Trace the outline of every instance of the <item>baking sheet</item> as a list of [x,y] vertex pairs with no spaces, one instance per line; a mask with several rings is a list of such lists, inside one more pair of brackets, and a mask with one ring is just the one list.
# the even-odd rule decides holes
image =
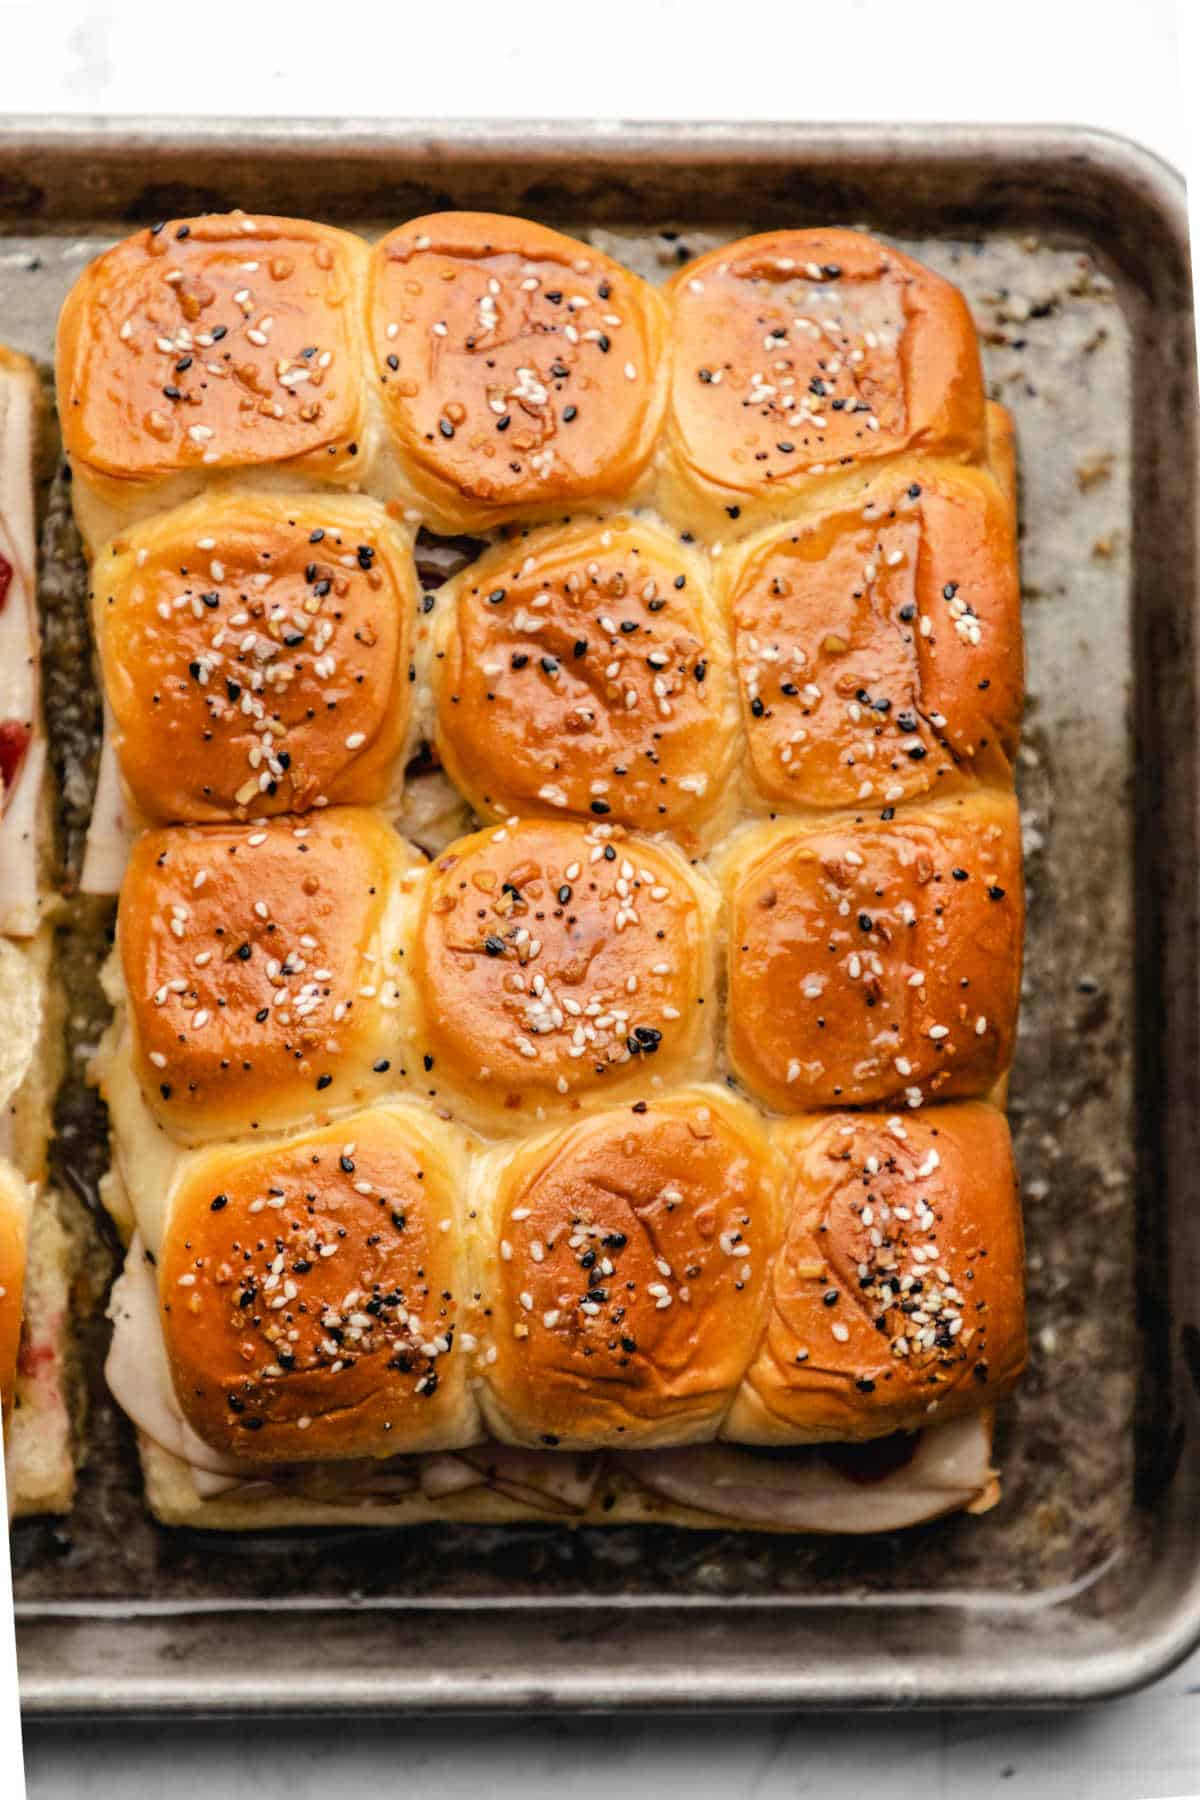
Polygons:
[[[430,1527],[405,1532],[252,1534],[239,1538],[160,1530],[142,1512],[132,1435],[95,1380],[89,1457],[71,1520],[18,1528],[15,1546],[23,1692],[31,1712],[572,1706],[1034,1703],[1096,1697],[1150,1678],[1200,1634],[1199,1211],[1196,1195],[1196,783],[1194,714],[1195,398],[1182,185],[1149,156],[1094,134],[773,129],[139,126],[59,128],[11,121],[0,137],[0,337],[49,366],[57,305],[90,255],[141,222],[211,206],[307,213],[371,231],[444,204],[519,210],[594,240],[654,279],[719,239],[778,224],[853,223],[881,230],[963,286],[981,329],[990,391],[1016,411],[1022,482],[1022,563],[1030,695],[1020,771],[1029,897],[1027,966],[1012,1110],[1026,1209],[1033,1365],[998,1432],[1005,1498],[995,1512],[872,1540],[769,1538],[726,1532]],[[64,789],[66,879],[77,856],[95,701],[79,680],[87,649],[59,491],[45,533],[54,738]],[[62,1100],[57,1164],[84,1207],[92,1201],[94,1106],[78,1084]],[[89,969],[76,927],[97,922],[80,903],[65,920],[62,949],[79,1049],[95,1040]],[[87,1344],[98,1372],[105,1327],[94,1320]],[[43,474],[57,461],[48,427]]]

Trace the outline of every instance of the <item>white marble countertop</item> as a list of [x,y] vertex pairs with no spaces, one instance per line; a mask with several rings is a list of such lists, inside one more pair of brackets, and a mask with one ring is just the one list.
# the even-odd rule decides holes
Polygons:
[[[149,9],[137,0],[32,0],[3,6],[8,48],[0,72],[0,108],[12,112],[468,117],[779,118],[930,119],[1087,122],[1136,136],[1179,165],[1185,163],[1186,125],[1172,0],[1102,10],[1089,0],[1011,0],[987,22],[964,0],[849,0],[809,10],[795,0],[761,0],[745,15],[719,13],[701,0],[614,0],[586,19],[555,0],[525,0],[517,13],[462,0],[451,14],[436,6],[379,10],[359,0],[240,8],[235,40],[212,18]],[[170,1800],[327,1799],[333,1794],[404,1794],[406,1800],[472,1800],[569,1792],[577,1800],[610,1794],[686,1794],[692,1800],[857,1799],[886,1772],[890,1800],[920,1797],[1151,1800],[1200,1793],[1200,1655],[1144,1696],[1085,1714],[663,1720],[494,1720],[334,1726],[40,1727],[26,1733],[29,1800],[136,1800],[169,1791]],[[805,78],[805,57],[828,36],[839,77],[815,86]]]

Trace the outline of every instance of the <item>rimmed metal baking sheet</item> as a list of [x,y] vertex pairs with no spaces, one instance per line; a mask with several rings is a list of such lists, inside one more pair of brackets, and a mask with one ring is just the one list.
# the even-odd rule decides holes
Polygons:
[[519,211],[597,238],[653,277],[709,242],[777,224],[861,223],[896,238],[964,286],[983,332],[990,386],[1018,415],[1030,700],[1020,777],[1031,906],[1023,1030],[1011,1105],[1025,1189],[1034,1354],[1030,1376],[1000,1424],[1004,1501],[993,1513],[863,1542],[671,1531],[454,1528],[222,1537],[159,1530],[143,1515],[130,1436],[94,1381],[91,1447],[71,1519],[17,1528],[17,1591],[23,1698],[28,1714],[1049,1704],[1093,1700],[1149,1681],[1200,1639],[1200,1205],[1197,1172],[1196,396],[1185,208],[1179,178],[1137,147],[1090,132],[1012,129],[192,123],[11,121],[0,127],[0,336],[49,364],[57,306],[88,255],[141,222],[212,207],[309,214],[370,230],[443,205]]

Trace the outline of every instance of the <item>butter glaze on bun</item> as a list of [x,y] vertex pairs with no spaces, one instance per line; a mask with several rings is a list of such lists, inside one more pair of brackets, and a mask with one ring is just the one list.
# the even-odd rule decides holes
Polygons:
[[529,518],[574,506],[618,503],[635,489],[648,466],[665,399],[665,313],[659,293],[600,251],[529,221],[502,215],[461,212],[420,217],[385,236],[371,253],[371,336],[399,494],[420,510],[433,529],[451,532],[483,528],[514,516]]
[[296,486],[354,482],[367,460],[362,286],[368,248],[350,233],[312,222],[232,212],[174,221],[132,235],[96,259],[73,286],[60,316],[57,350],[59,416],[76,485],[75,504],[85,536],[94,544],[126,522],[190,496],[214,479],[263,473]]
[[127,1000],[135,1072],[155,1116],[178,1140],[193,1142],[290,1124],[388,1091],[394,1043],[391,910],[403,877],[419,859],[374,812],[349,808],[315,813],[307,821],[267,820],[258,825],[194,826],[147,832],[134,845],[118,911],[118,944]]
[[713,1437],[761,1333],[770,1266],[779,1230],[776,1163],[760,1122],[751,1110],[715,1089],[699,1089],[591,1115],[586,1121],[483,1162],[476,1176],[478,1282],[487,1308],[479,1338],[495,1349],[480,1396],[488,1425],[503,1441],[566,1447],[664,1445]]
[[1013,794],[982,790],[896,811],[894,818],[840,814],[759,828],[733,840],[724,857],[729,899],[728,1049],[735,1072],[760,1099],[781,1112],[836,1105],[909,1103],[986,1093],[1011,1062],[1019,1001],[1023,912],[1019,823]]
[[715,895],[675,850],[607,828],[529,819],[460,840],[435,859],[423,881],[413,957],[419,1015],[417,1047],[429,1076],[428,1093],[510,1130],[535,1124],[540,1109],[560,1111],[583,1100],[606,1100],[630,1086],[663,1085],[678,1080],[707,1048],[712,1001],[711,936]]
[[105,687],[115,723],[114,745],[125,781],[149,821],[208,821],[306,810],[332,803],[378,804],[388,792],[409,731],[410,653],[418,594],[409,533],[395,526],[378,503],[356,497],[212,495],[155,518],[107,544],[93,565],[93,616]]
[[977,339],[967,302],[955,287],[899,251],[855,231],[824,229],[767,233],[718,248],[681,269],[666,290],[672,316],[673,370],[660,492],[668,517],[713,539],[726,539],[773,519],[787,519],[829,492],[829,485],[904,452],[935,453],[953,460],[982,461],[986,454],[985,399]]
[[853,500],[755,538],[723,579],[723,598],[734,620],[736,654],[754,789],[770,805],[823,807],[886,804],[947,790],[978,777],[1008,782],[1019,737],[1023,684],[1019,591],[1011,520],[1000,490],[989,471],[908,459]]
[[485,818],[528,812],[602,818],[650,832],[669,828],[686,848],[693,847],[716,811],[728,811],[738,730],[727,633],[712,599],[705,560],[655,523],[618,515],[604,522],[543,529],[500,546],[451,582],[438,596],[435,682],[438,751],[449,774]]
[[1022,1230],[1014,1160],[1004,1115],[982,1102],[967,1102],[895,1117],[838,1113],[779,1122],[771,1134],[786,1172],[784,1243],[771,1265],[770,1323],[724,1426],[724,1435],[736,1442],[769,1444],[874,1438],[944,1420],[994,1404],[1012,1389],[1026,1361]]
[[456,1141],[426,1112],[396,1104],[355,1114],[308,1134],[252,1149],[213,1148],[192,1159],[175,1195],[159,1261],[160,1313],[177,1396],[191,1429],[217,1451],[264,1462],[378,1456],[467,1444],[477,1435],[477,1413],[466,1384],[463,1350],[455,1341],[466,1286],[457,1206],[462,1177]]

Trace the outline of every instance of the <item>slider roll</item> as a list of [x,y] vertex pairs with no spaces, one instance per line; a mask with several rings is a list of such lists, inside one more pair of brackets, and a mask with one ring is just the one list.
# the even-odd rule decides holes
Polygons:
[[869,1439],[945,1421],[995,1404],[1013,1388],[1026,1361],[1022,1232],[1016,1173],[1004,1115],[983,1102],[967,1102],[900,1117],[839,1113],[782,1121],[773,1128],[774,1146],[786,1170],[784,1242],[771,1264],[769,1322],[722,1428],[732,1442],[762,1445]]
[[256,826],[194,826],[147,832],[136,842],[122,890],[117,935],[127,1026],[118,1055],[129,1056],[146,1101],[158,1122],[179,1142],[192,1143],[290,1125],[387,1092],[395,1086],[395,994],[393,910],[416,856],[374,812],[349,808],[315,813],[309,821],[267,820]]
[[646,831],[670,830],[685,847],[695,846],[728,816],[738,738],[737,708],[724,617],[712,599],[705,559],[651,521],[620,516],[598,523],[549,528],[515,538],[468,568],[438,595],[434,676],[438,748],[444,767],[483,817],[499,818],[525,812],[604,819]]
[[308,810],[334,803],[377,804],[393,791],[409,732],[411,647],[418,595],[409,533],[395,526],[378,503],[359,498],[225,494],[205,497],[127,531],[103,548],[93,566],[93,618],[120,769],[138,808],[149,822],[210,821]]
[[873,468],[906,452],[977,463],[986,458],[985,399],[977,339],[967,302],[956,288],[901,252],[854,231],[812,230],[768,233],[716,249],[682,268],[666,290],[672,318],[673,366],[660,485],[662,504],[672,520],[716,541],[798,515],[837,484],[853,491]]
[[191,1160],[170,1202],[170,1217],[158,1258],[161,1319],[176,1395],[191,1430],[217,1452],[265,1463],[383,1456],[466,1445],[478,1435],[458,1332],[466,1285],[458,1204],[462,1183],[461,1153],[453,1136],[426,1112],[394,1103],[269,1147],[209,1149]]
[[57,347],[58,403],[65,448],[75,480],[74,505],[84,538],[92,548],[122,526],[185,499],[218,480],[295,487],[355,484],[369,460],[362,292],[368,248],[352,234],[310,222],[234,212],[166,223],[134,234],[95,260],[71,289],[60,317]]
[[1007,1069],[1013,1054],[1019,1000],[1023,914],[1019,822],[1012,793],[984,791],[868,815],[836,814],[756,828],[732,841],[723,856],[729,906],[727,1044],[734,1071],[759,1100],[781,1113],[839,1105],[918,1105],[932,1100],[985,1094]]
[[1023,701],[1023,661],[1013,525],[1001,490],[990,471],[907,458],[860,495],[754,538],[724,576],[723,598],[732,618],[752,788],[762,805],[775,808],[880,806],[948,791],[979,778],[1010,784]]
[[436,531],[486,529],[506,519],[621,504],[644,486],[666,395],[665,310],[660,294],[600,251],[526,220],[493,214],[447,213],[416,219],[385,236],[370,254],[370,326],[375,368],[386,422],[391,461],[385,483]]
[[715,889],[674,850],[601,826],[530,820],[483,831],[449,846],[432,864],[423,882],[411,959],[416,1006],[415,1049],[426,1074],[426,1095],[493,1129],[516,1131],[584,1102],[603,1103],[630,1089],[652,1092],[681,1079],[708,1060],[713,999],[712,935],[717,899]]
[[568,1448],[639,1447],[701,1441],[713,1438],[762,1331],[779,1226],[778,1164],[755,1113],[715,1089],[699,1089],[599,1113],[557,1134],[492,1154],[478,1165],[475,1178],[477,1283],[484,1297],[482,1407],[491,1432],[505,1442]]

